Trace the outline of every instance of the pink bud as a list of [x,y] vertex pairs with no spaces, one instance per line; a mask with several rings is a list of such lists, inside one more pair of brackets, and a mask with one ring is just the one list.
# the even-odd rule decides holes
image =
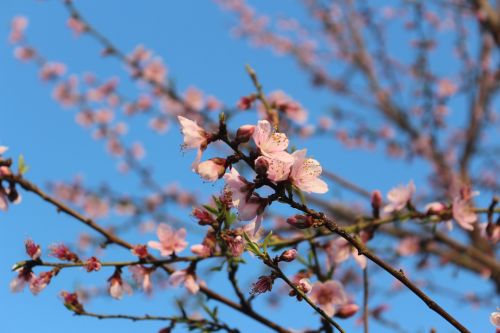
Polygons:
[[226,168],[226,160],[222,158],[213,158],[203,162],[198,165],[196,172],[204,179],[211,182],[215,181],[223,176],[225,172]]
[[290,262],[296,259],[296,258],[298,254],[296,249],[290,249],[285,251],[280,255],[279,260],[281,261]]
[[87,272],[98,271],[102,266],[100,262],[95,256],[88,258],[84,265],[85,268]]
[[253,103],[256,99],[256,96],[252,94],[253,95],[245,96],[241,97],[239,101],[238,102],[238,108],[242,110],[247,110],[251,108],[253,104]]
[[378,190],[376,190],[372,192],[371,197],[371,204],[374,209],[380,209],[380,208],[382,204],[382,195],[380,191]]
[[303,229],[305,229],[311,227],[314,223],[313,219],[311,216],[299,215],[294,215],[296,216],[289,217],[286,222],[290,225],[296,228]]
[[194,208],[192,212],[192,214],[197,220],[198,218],[198,223],[201,225],[211,225],[216,221],[208,211],[197,208]]
[[79,302],[78,296],[77,293],[71,293],[64,291],[63,290],[60,294],[63,299],[64,303],[65,306],[70,310],[76,313],[83,313],[84,311],[83,305]]
[[236,138],[237,142],[242,143],[248,142],[249,140],[252,136],[255,130],[255,126],[253,125],[243,125],[237,130],[236,134]]
[[34,260],[38,260],[41,255],[41,250],[40,246],[36,244],[30,239],[29,239],[25,241],[25,247],[27,254]]
[[269,163],[267,159],[263,156],[259,156],[255,161],[255,171],[258,175],[265,176],[267,175],[267,172],[269,168]]
[[342,306],[335,315],[336,317],[343,318],[348,318],[352,316],[358,312],[359,308],[359,306],[353,303],[349,304],[347,304]]
[[132,254],[140,258],[141,259],[143,259],[149,256],[148,249],[147,251],[147,246],[143,244],[138,244],[140,245],[135,245],[131,250]]

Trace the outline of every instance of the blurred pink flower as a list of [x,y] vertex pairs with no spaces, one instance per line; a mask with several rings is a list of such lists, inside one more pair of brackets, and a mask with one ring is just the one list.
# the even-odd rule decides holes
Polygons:
[[11,30],[9,36],[9,41],[12,43],[16,43],[22,40],[24,36],[23,35],[24,32],[28,25],[28,20],[26,17],[22,16],[16,16],[12,19],[11,24]]
[[188,271],[189,270],[179,270],[177,271],[176,271],[171,275],[169,279],[169,283],[175,287],[182,283],[187,290],[192,294],[196,294],[199,290],[199,285],[196,281],[196,279],[193,273]]
[[141,285],[142,289],[148,294],[152,293],[153,288],[151,280],[151,276],[152,270],[141,265],[131,265],[133,266],[129,266],[129,270],[132,274],[132,276],[134,280],[137,284]]
[[348,303],[348,299],[343,287],[341,283],[335,280],[331,280],[324,283],[317,281],[319,282],[314,283],[309,298],[321,308],[328,316],[332,316],[336,313],[340,306],[342,306]]
[[166,257],[171,255],[174,253],[179,253],[186,248],[187,244],[185,240],[186,235],[186,231],[183,227],[177,231],[173,230],[170,226],[164,223],[162,223],[158,226],[157,233],[160,242],[154,241],[149,241],[148,246],[152,248],[160,251],[161,256]]
[[387,198],[389,202],[384,208],[384,213],[390,213],[402,210],[406,207],[407,203],[411,201],[412,197],[416,190],[414,183],[410,181],[407,186],[401,185],[395,188],[391,189],[387,195]]

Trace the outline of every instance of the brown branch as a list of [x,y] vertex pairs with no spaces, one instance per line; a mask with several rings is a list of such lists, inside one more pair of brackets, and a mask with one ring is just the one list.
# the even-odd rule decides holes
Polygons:
[[[127,249],[132,249],[133,245],[112,234],[97,224],[91,219],[82,215],[56,199],[51,197],[35,185],[20,176],[6,176],[0,178],[0,181],[4,179],[18,184],[25,190],[33,193],[57,208],[58,212],[63,212],[71,216],[104,236],[108,242],[116,244]],[[252,310],[250,310],[213,291],[205,286],[200,286],[200,291],[210,298],[225,304],[233,309],[250,317],[279,333],[290,333],[290,331],[273,322]],[[173,273],[172,269],[166,266],[161,266],[161,268],[169,274]],[[146,261],[151,260],[157,260],[155,257],[150,255]]]

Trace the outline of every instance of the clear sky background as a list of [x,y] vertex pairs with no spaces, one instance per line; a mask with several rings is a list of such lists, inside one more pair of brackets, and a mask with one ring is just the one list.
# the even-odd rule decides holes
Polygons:
[[[75,38],[66,26],[67,13],[59,1],[0,0],[0,145],[10,146],[9,156],[23,154],[31,168],[27,176],[36,183],[43,185],[52,180],[70,180],[76,175],[82,175],[87,183],[94,186],[106,181],[118,190],[132,192],[140,187],[134,175],[119,175],[116,171],[116,161],[108,156],[101,142],[93,141],[88,132],[75,124],[73,110],[63,110],[51,97],[52,86],[40,82],[35,65],[21,63],[13,58],[13,48],[6,42],[12,16],[21,14],[29,17],[28,39],[49,59],[66,63],[70,73],[96,72],[102,79],[119,73],[124,93],[135,91],[122,66],[114,60],[99,57],[100,47],[89,37]],[[130,52],[139,42],[161,55],[181,91],[193,85],[229,104],[235,103],[239,97],[253,91],[243,67],[246,63],[255,68],[267,91],[281,89],[302,103],[316,117],[334,103],[329,94],[312,90],[306,77],[290,59],[275,56],[270,52],[251,48],[246,42],[234,39],[230,33],[232,19],[211,1],[159,1],[87,0],[76,3],[84,15],[121,49]],[[2,252],[0,260],[0,332],[106,332],[113,330],[124,332],[156,332],[162,323],[132,323],[124,321],[102,321],[86,318],[74,318],[63,306],[57,295],[61,289],[71,290],[80,283],[104,285],[110,271],[88,275],[82,271],[64,271],[36,298],[27,291],[12,295],[8,286],[14,274],[9,271],[14,262],[25,259],[23,241],[30,236],[45,247],[55,242],[74,239],[85,229],[77,222],[56,212],[37,197],[25,194],[23,203],[0,215],[0,241]],[[384,193],[395,185],[414,179],[418,187],[425,187],[423,166],[388,160],[373,153],[348,151],[335,141],[314,140],[306,148],[327,168],[370,189],[380,188]],[[147,151],[146,163],[155,165],[156,176],[165,184],[175,182],[184,188],[195,189],[205,197],[221,186],[204,183],[188,170],[194,155],[180,153],[181,138],[176,128],[163,136],[151,135],[143,119],[134,122],[129,135],[131,139],[145,139]],[[433,326],[440,332],[455,332],[446,322],[429,311],[423,303],[412,294],[405,293],[392,299],[390,317],[396,318],[411,332],[426,332]],[[97,312],[171,314],[173,303],[162,298],[163,291],[151,299],[139,294],[119,302],[106,298],[93,301],[88,308]],[[477,309],[466,303],[437,295],[437,299],[474,332],[494,332],[488,320],[489,313],[495,309],[498,299],[494,300],[492,309]],[[300,326],[302,316],[312,316],[312,311],[304,304],[291,304],[279,310],[269,310],[266,316],[277,318],[282,325]],[[491,292],[491,298],[496,299],[488,283],[461,273],[455,279],[441,282],[454,290]],[[245,323],[244,332],[267,332],[265,328],[221,306],[222,314],[230,316],[230,323]],[[257,1],[262,11],[281,12],[278,2]],[[378,273],[373,287],[393,283],[384,273]],[[350,320],[343,324],[349,333],[362,329]],[[223,292],[228,290],[221,279],[212,281],[216,289]],[[296,5],[287,5],[287,13],[302,15]],[[259,275],[250,273],[241,280],[248,285]],[[145,241],[155,236],[135,235],[133,241]],[[127,258],[126,252],[109,252]],[[374,300],[383,301],[384,295],[378,294]],[[375,326],[374,332],[384,332],[383,328]],[[189,210],[179,212],[180,216],[187,216]]]

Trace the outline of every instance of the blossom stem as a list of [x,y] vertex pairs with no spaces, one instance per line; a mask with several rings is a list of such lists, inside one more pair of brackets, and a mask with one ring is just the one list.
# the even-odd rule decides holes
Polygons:
[[277,263],[276,265],[272,260],[264,259],[263,261],[268,267],[272,268],[277,275],[294,290],[296,294],[306,301],[317,313],[321,315],[321,317],[333,326],[342,333],[345,333],[344,329],[332,318],[329,316],[319,307],[303,292],[287,277],[279,267]]

